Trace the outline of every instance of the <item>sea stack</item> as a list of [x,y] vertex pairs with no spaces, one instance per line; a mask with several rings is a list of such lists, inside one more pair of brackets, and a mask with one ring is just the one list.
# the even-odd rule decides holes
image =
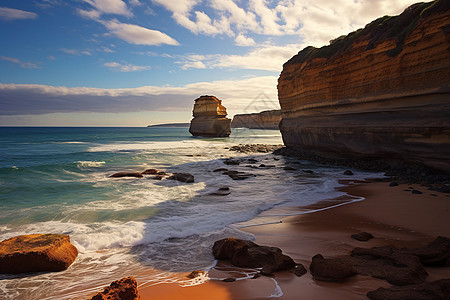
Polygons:
[[321,48],[307,47],[285,63],[278,81],[278,95],[282,113],[280,128],[285,146],[333,158],[368,159],[375,158],[403,160],[450,172],[450,9],[448,0],[438,0],[433,2],[413,4],[401,14],[393,17],[385,16],[372,22],[361,29],[331,41],[329,45]]
[[195,100],[193,111],[193,118],[190,125],[189,131],[193,136],[216,137],[228,137],[231,132],[230,127],[231,119],[226,118],[227,114],[226,108],[220,103],[223,102],[214,96],[203,95]]

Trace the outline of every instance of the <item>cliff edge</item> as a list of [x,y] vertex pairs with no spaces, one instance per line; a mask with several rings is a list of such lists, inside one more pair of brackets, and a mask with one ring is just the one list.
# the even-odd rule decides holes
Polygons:
[[307,47],[285,63],[278,81],[278,94],[282,115],[280,129],[286,146],[328,157],[351,158],[355,157],[401,159],[426,165],[450,173],[450,0],[438,0],[433,2],[413,4],[398,16],[379,18],[361,29],[331,41],[329,45],[321,48]]
[[191,121],[189,131],[193,136],[216,137],[228,137],[231,132],[230,126],[231,120],[226,118],[227,114],[226,108],[222,105],[222,101],[213,96],[204,95],[194,100],[193,117],[194,117]]
[[233,118],[231,124],[231,128],[240,128],[261,129],[274,129],[279,130],[279,124],[281,120],[281,110],[269,110],[267,111],[263,111],[259,113],[243,114],[236,114]]

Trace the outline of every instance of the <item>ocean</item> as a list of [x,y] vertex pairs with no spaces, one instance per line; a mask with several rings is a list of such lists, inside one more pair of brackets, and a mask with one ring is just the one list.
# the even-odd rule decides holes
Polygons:
[[[197,270],[208,270],[216,264],[210,250],[214,241],[229,236],[252,239],[252,235],[239,229],[256,224],[278,222],[283,215],[309,213],[314,211],[291,209],[341,197],[346,194],[336,190],[341,179],[362,179],[380,175],[354,170],[354,176],[343,175],[344,168],[322,165],[293,158],[280,157],[269,153],[240,153],[228,150],[231,146],[239,144],[283,144],[280,132],[276,130],[233,129],[230,138],[195,138],[190,135],[187,127],[177,128],[152,127],[148,128],[124,128],[0,127],[0,240],[23,234],[42,233],[55,233],[68,234],[80,253],[68,270],[62,272],[19,275],[0,275],[0,299],[81,299],[122,277],[134,276],[140,285],[154,285],[166,282],[177,283],[183,286],[198,284],[207,278],[189,280],[182,274]],[[170,180],[155,180],[152,175],[141,178],[109,178],[111,174],[122,171],[141,172],[152,167],[169,173],[186,172],[194,175],[195,183],[186,183]],[[212,172],[220,167],[256,175],[244,180],[234,180],[220,172]],[[241,159],[240,165],[226,165],[223,160],[230,157]],[[229,195],[212,195],[221,187],[229,187]],[[287,165],[297,170],[284,170]],[[256,163],[248,163],[248,159],[256,159]]]

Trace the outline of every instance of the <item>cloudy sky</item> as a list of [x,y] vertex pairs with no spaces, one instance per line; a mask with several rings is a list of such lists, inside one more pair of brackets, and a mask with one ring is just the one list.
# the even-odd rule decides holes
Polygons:
[[400,0],[248,0],[32,0],[26,1],[0,0],[0,126],[143,126],[160,123],[190,121],[193,99],[205,94],[218,96],[228,109],[229,115],[278,108],[276,86],[282,64],[307,45],[324,46],[332,39],[360,28],[377,17],[399,14],[408,6],[418,1]]

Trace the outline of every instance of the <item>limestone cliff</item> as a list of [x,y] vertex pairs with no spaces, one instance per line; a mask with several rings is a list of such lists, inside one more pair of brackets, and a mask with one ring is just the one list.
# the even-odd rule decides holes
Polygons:
[[397,158],[417,162],[450,172],[450,0],[439,0],[427,3],[419,3],[407,8],[400,16],[379,18],[364,28],[332,41],[329,45],[321,48],[307,47],[284,64],[278,83],[278,93],[282,114],[280,129],[286,146],[330,157],[379,157]]
[[281,110],[269,110],[258,113],[244,114],[236,114],[233,118],[231,125],[232,128],[240,128],[263,129],[279,129],[279,124],[281,120]]
[[227,116],[226,108],[222,105],[220,100],[213,96],[209,96],[205,95],[195,99],[193,114],[194,117],[191,121],[189,132],[194,136],[217,137],[225,137],[229,136],[231,132],[230,127],[231,120],[225,117]]

